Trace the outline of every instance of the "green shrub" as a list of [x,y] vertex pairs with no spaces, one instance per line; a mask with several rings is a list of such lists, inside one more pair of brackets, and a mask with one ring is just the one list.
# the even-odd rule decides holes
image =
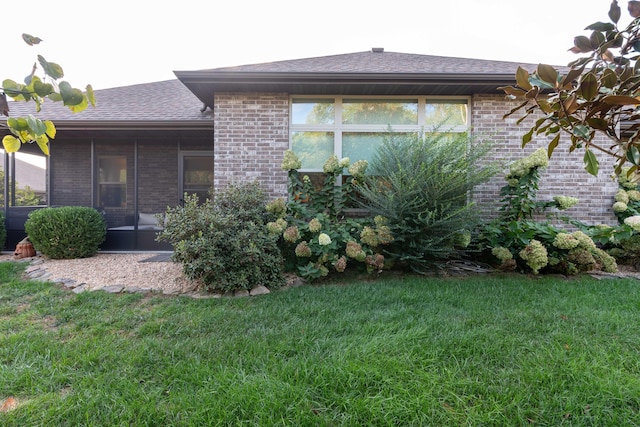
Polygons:
[[67,206],[65,207],[52,207],[40,209],[31,212],[25,224],[25,230],[35,249],[39,251],[46,256],[55,259],[63,259],[84,258],[92,256],[97,252],[106,235],[106,224],[101,214],[93,208],[77,206]]
[[[381,247],[393,240],[384,218],[368,216],[363,218],[351,218],[345,215],[345,209],[355,205],[355,183],[363,178],[368,164],[362,160],[352,163],[349,158],[338,159],[335,155],[330,156],[323,166],[324,180],[320,186],[315,187],[307,175],[300,176],[297,170],[300,166],[300,162],[293,151],[286,150],[282,168],[288,171],[288,200],[278,199],[271,201],[267,206],[267,210],[272,216],[272,220],[267,225],[269,232],[278,237],[278,243],[285,260],[285,268],[307,279],[312,280],[327,276],[330,272],[343,273],[347,268],[371,272],[380,271],[386,267],[385,258],[381,252]],[[336,185],[338,178],[342,176],[345,169],[349,172],[343,178],[342,185]]]
[[217,290],[222,291],[249,290],[258,285],[262,285],[272,289],[283,285],[282,266],[282,258],[274,236],[267,232],[265,224],[265,213],[266,195],[257,182],[230,184],[222,191],[200,203],[196,195],[186,195],[184,206],[169,208],[166,213],[167,219],[164,230],[159,234],[158,239],[170,242],[174,248],[173,260],[181,263],[185,276],[192,280],[200,282],[204,290],[212,291]]
[[477,209],[469,199],[469,194],[475,186],[486,181],[497,172],[496,166],[484,160],[491,149],[491,143],[471,141],[466,135],[439,133],[427,134],[415,133],[411,134],[394,134],[385,140],[374,156],[369,174],[357,188],[365,207],[373,214],[386,218],[389,229],[395,239],[382,249],[395,262],[399,262],[418,272],[429,270],[447,260],[463,256],[470,239],[470,232],[480,220]]

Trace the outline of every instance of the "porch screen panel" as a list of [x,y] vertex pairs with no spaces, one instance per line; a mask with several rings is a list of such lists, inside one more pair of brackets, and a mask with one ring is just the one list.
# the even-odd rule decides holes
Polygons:
[[102,208],[126,208],[127,204],[127,158],[124,156],[110,156],[108,157],[100,157],[98,160],[98,205]]
[[[24,148],[19,152],[9,154],[9,165],[8,186],[9,201],[8,206],[47,206],[47,158],[41,153],[39,154],[29,153],[28,148]],[[4,204],[4,162],[0,163],[1,177],[0,181],[0,198]]]
[[184,156],[183,161],[183,192],[197,195],[200,202],[203,202],[209,196],[209,192],[213,185],[213,179],[214,161],[213,156]]

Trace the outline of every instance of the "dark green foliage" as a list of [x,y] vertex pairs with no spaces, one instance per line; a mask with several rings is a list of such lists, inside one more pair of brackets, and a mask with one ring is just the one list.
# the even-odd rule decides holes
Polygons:
[[394,241],[383,249],[393,260],[405,263],[415,271],[423,271],[443,261],[463,255],[472,229],[480,220],[477,211],[468,196],[475,186],[486,181],[497,172],[496,166],[484,160],[491,147],[489,143],[470,140],[466,135],[438,134],[419,134],[393,134],[378,150],[371,165],[370,174],[358,189],[364,200],[363,204],[372,214],[386,217]]
[[93,208],[77,206],[66,206],[64,207],[51,207],[36,210],[30,213],[25,225],[25,230],[35,249],[39,251],[46,256],[55,259],[63,259],[84,258],[92,256],[98,251],[100,244],[104,241],[106,233],[106,224],[101,214]]
[[265,193],[256,182],[232,184],[200,205],[197,196],[186,196],[184,206],[167,209],[167,222],[158,239],[170,242],[174,247],[173,259],[182,263],[183,271],[188,278],[200,282],[205,290],[233,291],[238,290],[249,290],[258,285],[263,285],[269,288],[276,288],[282,285],[283,279],[281,272],[281,255],[274,236],[267,233],[264,220]]

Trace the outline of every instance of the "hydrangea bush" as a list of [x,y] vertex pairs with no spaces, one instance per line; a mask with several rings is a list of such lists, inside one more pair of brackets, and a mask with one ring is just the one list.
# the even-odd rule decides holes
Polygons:
[[[394,240],[383,217],[350,218],[345,213],[345,209],[355,205],[355,184],[364,177],[368,164],[365,160],[351,163],[349,158],[338,159],[335,155],[330,156],[323,166],[324,182],[320,188],[315,188],[309,177],[298,172],[302,164],[292,150],[286,150],[281,168],[288,173],[288,199],[279,198],[271,201],[265,206],[272,218],[267,224],[268,231],[278,237],[278,243],[285,259],[285,265],[288,270],[294,271],[302,277],[312,280],[327,276],[331,272],[343,273],[349,267],[353,267],[371,272],[385,269],[385,259],[379,248]],[[339,177],[343,180],[342,185],[336,185]],[[348,175],[342,176],[346,168]]]
[[[589,228],[565,216],[561,218],[555,213],[545,212],[550,208],[565,210],[576,205],[579,199],[566,196],[556,196],[550,201],[536,200],[541,169],[548,166],[546,150],[542,148],[530,155],[513,163],[506,177],[507,184],[501,189],[502,203],[499,217],[485,225],[482,231],[482,238],[490,250],[491,256],[496,264],[504,269],[519,269],[537,274],[543,272],[560,272],[566,274],[575,274],[582,271],[599,270],[614,272],[618,269],[616,260],[603,249],[597,246],[592,238],[582,230],[568,231],[553,224],[552,219],[562,219],[574,225],[581,225],[584,230]],[[542,220],[536,220],[535,217],[545,215]]]

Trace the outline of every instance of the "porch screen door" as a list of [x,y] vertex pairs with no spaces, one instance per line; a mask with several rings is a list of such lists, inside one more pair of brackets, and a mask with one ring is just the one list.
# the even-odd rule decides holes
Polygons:
[[196,194],[202,203],[209,195],[209,190],[213,187],[214,159],[212,152],[205,152],[195,151],[193,152],[181,152],[179,165],[180,169],[180,180],[179,184],[180,190],[180,197],[183,198],[185,193],[192,194]]

